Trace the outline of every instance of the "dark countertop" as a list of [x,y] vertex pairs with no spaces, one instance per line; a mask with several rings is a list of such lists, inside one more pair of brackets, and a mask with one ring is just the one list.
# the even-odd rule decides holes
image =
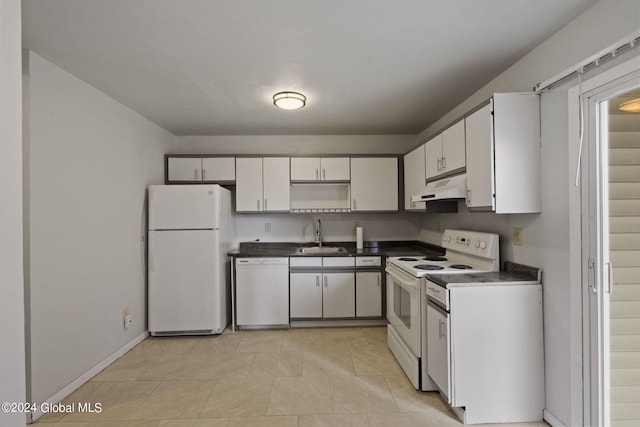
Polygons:
[[238,249],[227,253],[232,257],[300,257],[319,256],[323,257],[340,256],[401,256],[440,255],[444,254],[444,249],[438,246],[418,241],[370,241],[364,242],[362,249],[356,249],[356,242],[323,242],[323,246],[332,247],[344,247],[348,252],[336,253],[310,254],[304,254],[296,253],[296,249],[300,247],[310,247],[317,246],[312,242],[255,242],[241,242]]

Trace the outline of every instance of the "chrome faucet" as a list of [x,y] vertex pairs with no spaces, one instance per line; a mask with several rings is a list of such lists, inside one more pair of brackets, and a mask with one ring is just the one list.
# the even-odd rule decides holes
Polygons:
[[315,243],[317,243],[319,247],[322,247],[322,240],[321,225],[321,221],[322,220],[318,219],[317,220],[315,235]]

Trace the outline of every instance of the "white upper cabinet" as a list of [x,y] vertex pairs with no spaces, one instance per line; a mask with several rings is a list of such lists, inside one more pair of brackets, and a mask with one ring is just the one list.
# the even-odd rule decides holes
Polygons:
[[263,160],[263,185],[264,211],[284,211],[288,212],[290,209],[290,182],[289,157],[265,157]]
[[463,119],[456,123],[425,143],[425,151],[426,179],[430,179],[446,173],[450,173],[455,172],[464,168],[466,163],[465,146],[465,124]]
[[202,182],[214,182],[235,181],[235,157],[202,157]]
[[425,178],[426,174],[425,169],[425,143],[404,156],[404,204],[405,210],[424,210],[424,203],[415,203],[411,202],[411,197],[425,188]]
[[398,211],[398,157],[376,157],[368,158],[353,157],[351,160],[351,211]]
[[492,210],[498,213],[540,213],[540,129],[539,96],[534,94],[512,93],[494,94],[489,104],[470,115],[466,119],[467,169],[467,207],[477,209]]
[[167,177],[168,181],[181,182],[202,182],[202,161],[201,157],[169,157],[167,160]]
[[460,120],[455,124],[445,130],[442,134],[443,138],[442,143],[442,169],[447,173],[458,170],[465,167],[466,163],[465,130],[465,125],[464,120]]
[[350,166],[349,157],[293,157],[291,160],[291,181],[350,181]]
[[441,174],[442,168],[441,169],[442,153],[442,132],[425,143],[425,178],[429,179]]
[[248,158],[238,157],[236,161],[236,212],[290,211],[289,170],[289,157]]
[[210,157],[195,156],[191,157],[168,157],[167,162],[167,180],[170,182],[191,182],[195,183],[200,182],[208,183],[219,182],[231,182],[235,181],[235,158],[231,156],[223,157]]

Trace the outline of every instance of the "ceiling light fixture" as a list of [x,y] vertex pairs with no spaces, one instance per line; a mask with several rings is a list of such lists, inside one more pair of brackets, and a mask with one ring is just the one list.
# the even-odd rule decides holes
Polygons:
[[275,106],[282,109],[291,110],[300,109],[306,105],[306,97],[300,93],[294,92],[280,92],[273,95],[273,102]]
[[634,113],[639,113],[640,111],[640,98],[635,98],[628,101],[626,101],[620,104],[618,108],[622,111]]

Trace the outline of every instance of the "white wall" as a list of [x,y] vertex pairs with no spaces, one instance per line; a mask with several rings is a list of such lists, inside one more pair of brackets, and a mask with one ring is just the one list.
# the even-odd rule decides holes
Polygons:
[[[21,20],[19,0],[0,0],[0,151],[0,199],[2,203],[0,210],[0,395],[0,402],[24,402],[26,398],[25,382],[24,311],[22,224],[22,139],[21,44]],[[25,415],[20,413],[12,414],[0,412],[0,425],[8,427],[25,426]]]
[[[28,55],[29,136],[27,143],[29,182],[24,194],[29,203],[28,223],[30,312],[30,401],[43,402],[146,331],[146,304],[145,273],[143,264],[145,225],[145,189],[148,184],[163,182],[163,155],[173,145],[173,135],[34,53]],[[127,306],[135,321],[129,330],[123,329],[122,312]]]
[[[564,425],[582,425],[581,352],[580,294],[575,292],[574,282],[580,279],[570,273],[569,265],[572,257],[570,247],[574,238],[570,233],[570,199],[574,191],[572,174],[575,170],[575,159],[571,157],[568,142],[570,132],[576,129],[568,129],[569,115],[568,87],[565,85],[543,95],[541,103],[542,141],[542,213],[537,215],[500,215],[468,212],[462,207],[456,216],[435,215],[425,216],[422,224],[421,239],[437,243],[440,237],[439,228],[456,227],[490,231],[500,233],[502,258],[540,267],[545,271],[543,277],[546,368],[546,408],[549,414]],[[617,1],[601,0],[433,125],[423,131],[418,138],[423,140],[488,97],[494,92],[507,92],[530,91],[533,86],[551,77],[640,29],[640,1]],[[522,246],[512,246],[512,228],[518,226],[524,230],[524,242]]]
[[169,154],[187,153],[210,154],[284,154],[293,156],[306,155],[335,154],[403,154],[409,151],[415,142],[415,135],[248,135],[246,136],[188,136],[176,137],[176,147]]

